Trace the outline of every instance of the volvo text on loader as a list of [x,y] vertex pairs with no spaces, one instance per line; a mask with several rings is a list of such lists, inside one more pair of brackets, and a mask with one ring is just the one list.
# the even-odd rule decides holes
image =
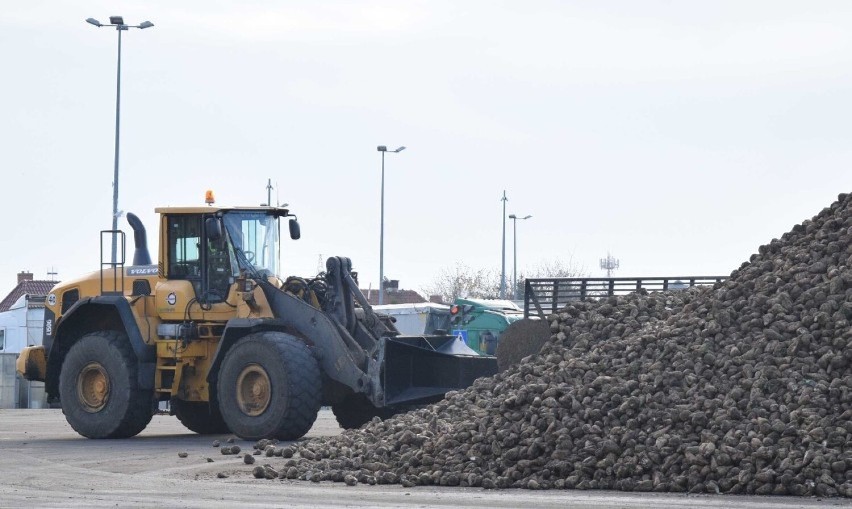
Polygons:
[[49,398],[58,399],[69,423],[79,434],[92,438],[133,437],[147,426],[160,401],[169,401],[171,410],[185,426],[198,433],[233,433],[246,439],[302,437],[311,428],[321,405],[329,405],[343,428],[357,427],[372,418],[442,398],[447,391],[469,386],[476,378],[496,373],[496,359],[480,356],[450,335],[401,336],[389,318],[374,312],[360,291],[349,258],[333,257],[327,260],[326,271],[313,278],[278,277],[280,219],[289,217],[290,238],[299,239],[299,225],[294,216],[284,207],[226,208],[208,207],[156,208],[160,218],[159,264],[151,265],[144,226],[134,214],[126,214],[136,239],[132,266],[124,266],[124,232],[101,231],[102,247],[118,238],[118,262],[101,262],[100,271],[58,284],[47,297],[43,345],[27,348],[18,359],[17,369],[26,379],[44,381]]

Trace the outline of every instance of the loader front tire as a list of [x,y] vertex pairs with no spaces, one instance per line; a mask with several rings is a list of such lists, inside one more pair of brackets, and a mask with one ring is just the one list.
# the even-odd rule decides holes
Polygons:
[[80,434],[89,438],[126,438],[134,436],[145,428],[153,416],[153,391],[139,389],[137,374],[138,366],[135,355],[125,334],[113,331],[98,331],[86,335],[72,345],[63,362],[60,374],[60,396],[63,412],[72,428]]
[[212,409],[210,403],[201,401],[188,401],[177,399],[172,399],[171,406],[174,414],[185,427],[194,432],[200,434],[221,434],[228,433],[229,429],[217,407]]
[[251,334],[239,340],[226,354],[220,369],[217,382],[219,407],[225,422],[232,432],[244,439],[277,438],[283,440],[294,440],[306,435],[315,421],[321,404],[322,384],[320,368],[308,347],[296,338],[286,333],[269,331]]

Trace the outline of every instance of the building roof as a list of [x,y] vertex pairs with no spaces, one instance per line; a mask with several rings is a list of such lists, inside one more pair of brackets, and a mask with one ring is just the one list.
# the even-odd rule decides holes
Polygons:
[[46,296],[56,284],[56,281],[30,280],[23,280],[0,302],[0,312],[8,311],[11,307],[22,295],[41,296]]
[[[401,304],[422,303],[427,302],[420,294],[413,290],[391,290],[385,289],[385,300],[384,304]],[[362,289],[361,292],[367,297],[368,301],[371,305],[378,305],[379,295],[379,291],[376,289],[366,290]]]

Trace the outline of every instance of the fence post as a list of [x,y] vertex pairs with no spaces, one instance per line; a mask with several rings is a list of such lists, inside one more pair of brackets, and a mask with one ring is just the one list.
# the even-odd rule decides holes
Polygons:
[[553,290],[552,312],[554,315],[557,311],[558,291],[559,286],[559,282],[560,281],[556,280],[554,281]]

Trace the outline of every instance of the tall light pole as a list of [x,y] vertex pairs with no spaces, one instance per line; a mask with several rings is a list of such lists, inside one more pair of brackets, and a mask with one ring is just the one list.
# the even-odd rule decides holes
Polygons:
[[502,266],[501,271],[500,294],[500,299],[505,299],[506,289],[506,237],[506,203],[508,200],[504,189],[501,201],[503,202],[502,225]]
[[[377,149],[382,155],[381,186],[381,204],[380,249],[380,260],[379,303],[380,305],[384,303],[384,284],[383,261],[384,229],[384,179],[385,171],[384,166],[385,153],[389,151],[386,146],[378,146]],[[389,152],[398,153],[405,149],[405,146],[401,146],[396,149]]]
[[[153,27],[153,23],[149,21],[145,21],[138,25],[129,25],[125,24],[122,16],[109,16],[110,24],[103,24],[91,17],[85,21],[97,27],[112,26],[116,28],[118,35],[117,83],[116,104],[115,148],[114,167],[113,198],[112,231],[118,230],[117,224],[118,218],[119,162],[119,139],[120,117],[120,94],[121,72],[121,33],[131,28],[143,29]],[[115,234],[112,235],[112,263],[116,264],[117,238]]]
[[516,292],[517,292],[517,220],[526,220],[532,217],[530,214],[524,217],[519,217],[514,214],[507,216],[513,220],[513,285],[511,294],[513,299],[517,298]]

